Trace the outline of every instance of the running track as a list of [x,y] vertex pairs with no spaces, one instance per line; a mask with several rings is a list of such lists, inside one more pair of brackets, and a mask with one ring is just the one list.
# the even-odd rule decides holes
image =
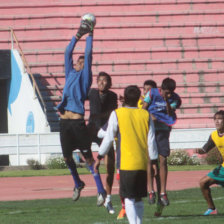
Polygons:
[[[73,182],[72,178],[69,174],[68,176],[64,176],[30,177],[12,177],[0,178],[0,201],[30,200],[35,199],[48,199],[65,198],[69,198],[72,196],[73,186]],[[168,177],[168,183],[167,187],[168,191],[199,187],[198,183],[201,177],[207,174],[209,171],[175,171],[169,172]],[[91,175],[81,175],[81,179],[85,182],[86,186],[82,192],[82,196],[92,196],[96,195],[96,189],[95,184]],[[118,188],[119,190],[117,179],[114,180],[113,190],[112,194],[118,194]],[[105,175],[102,175],[102,178],[105,184]]]

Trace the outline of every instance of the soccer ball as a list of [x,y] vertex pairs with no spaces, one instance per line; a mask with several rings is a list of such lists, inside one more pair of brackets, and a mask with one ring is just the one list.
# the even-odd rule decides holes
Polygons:
[[96,17],[93,15],[95,14],[89,13],[85,14],[81,17],[81,19],[82,21],[86,21],[91,24],[92,28],[94,28],[96,24]]

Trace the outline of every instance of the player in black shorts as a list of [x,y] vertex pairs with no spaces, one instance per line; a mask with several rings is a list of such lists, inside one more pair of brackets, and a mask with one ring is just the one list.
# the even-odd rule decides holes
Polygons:
[[118,139],[120,151],[120,196],[125,198],[125,209],[129,223],[133,224],[142,223],[142,221],[144,206],[142,198],[147,196],[147,166],[149,154],[149,148],[157,151],[154,132],[150,120],[149,114],[146,110],[137,108],[137,103],[141,94],[140,89],[136,86],[129,86],[125,89],[124,98],[125,107],[122,107],[113,111],[110,116],[105,136],[101,144],[96,162],[94,166],[95,172],[97,172],[101,159],[107,154],[116,136]]
[[[103,125],[107,123],[110,114],[113,110],[117,108],[117,94],[110,90],[112,83],[110,75],[105,72],[100,72],[97,78],[97,83],[98,89],[91,88],[89,92],[88,97],[90,104],[90,115],[88,127],[90,132],[91,137],[91,141],[96,143],[100,146],[102,139],[98,138],[97,135],[98,132]],[[105,158],[105,162],[107,171],[106,180],[106,188],[107,196],[104,205],[107,209],[110,214],[115,214],[111,201],[111,195],[114,176],[115,162],[114,148],[112,145],[109,152]]]
[[[57,109],[60,111],[60,138],[64,159],[68,167],[69,168],[75,184],[73,196],[73,200],[75,201],[79,199],[81,190],[84,188],[85,184],[80,178],[77,171],[76,165],[72,156],[73,150],[79,149],[84,157],[95,180],[98,192],[97,205],[99,206],[103,205],[105,199],[106,193],[103,187],[99,173],[94,173],[94,161],[91,150],[91,143],[87,127],[84,120],[84,102],[87,98],[90,87],[92,83],[92,73],[91,69],[92,63],[92,54],[93,32],[93,27],[85,21],[82,21],[81,25],[76,35],[72,39],[65,52],[65,83],[62,100]],[[86,40],[85,56],[80,56],[77,61],[76,65],[73,68],[73,60],[72,55],[76,44],[83,35],[89,33],[89,35]]]

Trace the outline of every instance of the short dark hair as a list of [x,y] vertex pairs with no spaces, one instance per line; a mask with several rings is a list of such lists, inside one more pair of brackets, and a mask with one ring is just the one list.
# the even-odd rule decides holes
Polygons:
[[84,55],[81,55],[78,57],[78,62],[80,59],[84,59]]
[[141,94],[141,92],[138,86],[134,85],[129,85],[131,86],[126,87],[124,91],[124,103],[129,106],[137,106],[137,104]]
[[109,88],[107,89],[111,88],[112,84],[112,80],[110,75],[108,73],[104,72],[100,72],[98,75],[97,80],[98,82],[99,77],[103,77],[101,76],[106,77],[108,85],[107,87]]
[[155,81],[151,80],[147,80],[144,82],[144,86],[147,85],[153,86],[151,87],[153,88],[157,88],[157,85]]
[[213,118],[215,119],[216,115],[221,115],[223,118],[224,120],[224,110],[220,110],[215,113]]
[[164,90],[168,90],[172,92],[174,92],[174,91],[176,88],[176,81],[170,78],[165,78],[162,82],[161,88]]

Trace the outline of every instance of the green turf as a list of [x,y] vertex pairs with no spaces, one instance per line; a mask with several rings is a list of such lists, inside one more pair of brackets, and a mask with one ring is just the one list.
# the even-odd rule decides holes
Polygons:
[[[16,170],[0,171],[0,177],[20,177],[37,176],[57,176],[66,175],[70,175],[70,171],[67,169],[42,169],[40,170]],[[78,173],[81,174],[90,174],[89,170],[85,167],[81,168],[78,168]],[[104,166],[100,166],[100,173],[106,173],[105,168]]]
[[180,165],[178,166],[168,166],[169,171],[185,171],[200,170],[212,170],[219,165]]
[[[18,177],[37,176],[55,176],[66,175],[70,175],[70,173],[68,169],[43,169],[41,170],[20,170],[0,171],[0,177]],[[217,166],[215,165],[207,165],[191,166],[187,165],[189,166],[169,166],[169,171],[180,171],[199,170],[211,170],[215,168]],[[89,174],[89,171],[84,167],[82,168],[78,168],[79,175],[80,174]],[[105,169],[104,165],[101,165],[100,168],[100,173],[105,173]]]
[[[117,221],[116,217],[121,206],[120,205],[119,197],[113,194],[112,198],[116,214],[114,215],[109,215],[106,211],[104,207],[96,207],[96,197],[82,197],[75,203],[70,199],[39,200],[10,202],[0,202],[0,224],[72,224],[112,224],[116,223],[120,224],[124,223],[128,223],[127,218],[123,221]],[[148,206],[146,198],[144,200],[145,206],[143,224],[149,223],[152,224],[195,224],[219,224],[223,223],[224,217],[224,206],[223,202],[224,196],[224,189],[218,187],[212,189],[212,194],[220,215],[208,217],[202,216],[203,212],[208,209],[199,189],[190,189],[182,191],[178,191],[168,192],[171,205],[165,208],[161,217],[154,217],[155,205]]]

